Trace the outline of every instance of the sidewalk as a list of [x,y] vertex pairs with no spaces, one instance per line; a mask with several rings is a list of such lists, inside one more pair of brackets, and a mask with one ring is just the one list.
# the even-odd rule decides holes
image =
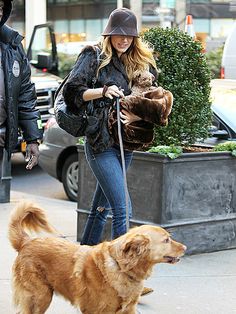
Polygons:
[[[154,288],[154,293],[141,298],[138,307],[139,313],[144,314],[230,314],[236,314],[236,249],[224,251],[190,256],[185,256],[177,265],[161,264],[156,266],[152,275],[146,282],[146,286]],[[36,203],[46,210],[51,223],[71,241],[75,241],[76,237],[76,221],[77,217],[76,208],[76,203],[29,195],[12,191],[11,194],[11,203],[5,204],[0,204],[0,280],[1,286],[0,291],[0,314],[15,314],[11,299],[11,268],[16,254],[9,244],[7,237],[8,223],[10,212],[17,204],[22,199],[28,199],[36,201]],[[62,298],[55,295],[47,314],[70,314],[81,313]]]

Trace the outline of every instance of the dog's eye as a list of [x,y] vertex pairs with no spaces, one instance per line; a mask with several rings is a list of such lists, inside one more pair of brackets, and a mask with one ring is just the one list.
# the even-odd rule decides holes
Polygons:
[[169,243],[170,242],[170,238],[166,238],[166,240],[165,238],[163,242],[165,243]]

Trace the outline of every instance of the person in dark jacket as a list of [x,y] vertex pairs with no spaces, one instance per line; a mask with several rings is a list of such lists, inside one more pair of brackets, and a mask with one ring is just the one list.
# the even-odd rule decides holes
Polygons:
[[[10,168],[10,157],[18,142],[18,127],[22,129],[23,137],[27,144],[26,151],[26,168],[30,170],[37,164],[39,155],[38,142],[42,137],[42,133],[41,120],[39,111],[35,109],[36,101],[36,93],[34,85],[30,80],[31,73],[30,66],[21,43],[23,37],[16,31],[5,25],[4,25],[10,15],[12,8],[12,0],[0,0],[0,185],[0,194],[4,188],[2,178],[4,175],[5,169]],[[9,201],[9,196],[6,192],[6,199],[0,196],[1,202]]]
[[[130,94],[131,90],[133,73],[138,70],[143,71],[149,69],[157,76],[156,64],[151,51],[146,43],[143,42],[139,37],[137,29],[137,21],[135,16],[129,9],[121,8],[113,11],[109,18],[108,24],[103,33],[103,38],[100,44],[101,53],[99,65],[96,58],[96,49],[92,46],[88,46],[81,52],[66,84],[64,85],[63,94],[65,101],[70,108],[80,108],[92,100],[94,105],[94,116],[98,118],[99,126],[93,133],[88,132],[86,135],[85,150],[87,160],[97,180],[97,185],[93,199],[91,211],[86,224],[80,244],[93,245],[100,243],[103,229],[110,210],[112,214],[112,239],[116,238],[127,232],[126,215],[126,199],[122,169],[121,154],[119,144],[115,143],[114,139],[109,131],[108,122],[108,113],[110,109],[114,105],[116,97],[123,97]],[[121,110],[120,115],[122,123],[130,123],[141,119],[127,111]],[[131,162],[133,154],[131,150],[125,149],[124,153],[125,157],[125,165],[127,170]],[[92,82],[95,75],[97,80],[94,88],[92,88]],[[131,202],[129,198],[129,219],[131,216]]]

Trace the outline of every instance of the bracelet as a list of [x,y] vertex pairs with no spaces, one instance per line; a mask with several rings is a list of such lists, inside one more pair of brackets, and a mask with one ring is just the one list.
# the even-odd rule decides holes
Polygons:
[[102,92],[102,96],[105,97],[105,95],[109,87],[106,85],[104,85],[103,88]]

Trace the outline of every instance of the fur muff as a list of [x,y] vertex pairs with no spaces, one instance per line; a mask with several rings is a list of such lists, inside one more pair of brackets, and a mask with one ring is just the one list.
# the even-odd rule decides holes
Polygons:
[[158,87],[151,90],[143,93],[143,96],[127,96],[123,99],[121,99],[121,107],[126,110],[131,112],[139,117],[143,120],[157,125],[166,126],[168,123],[168,117],[171,111],[173,103],[173,96],[171,92],[162,88],[163,87]]
[[[141,120],[133,123],[122,125],[124,147],[131,150],[135,149],[140,150],[146,149],[152,143],[154,135],[154,124],[162,126],[166,126],[168,123],[168,117],[171,112],[173,101],[173,96],[171,92],[160,87],[153,86],[154,75],[147,71],[142,72],[138,72],[134,74],[132,92],[129,96],[126,96],[120,100],[121,111],[123,109],[132,113],[141,118]],[[117,119],[115,110],[110,113],[109,123],[110,127],[109,128],[112,135],[116,142],[118,142]]]
[[143,120],[157,125],[166,126],[168,123],[168,117],[171,111],[173,103],[173,96],[171,92],[160,87],[153,86],[153,82],[155,78],[153,74],[146,70],[146,71],[134,73],[133,81],[133,85],[131,91],[131,95],[124,97],[121,101],[121,108],[133,113],[139,117]]

